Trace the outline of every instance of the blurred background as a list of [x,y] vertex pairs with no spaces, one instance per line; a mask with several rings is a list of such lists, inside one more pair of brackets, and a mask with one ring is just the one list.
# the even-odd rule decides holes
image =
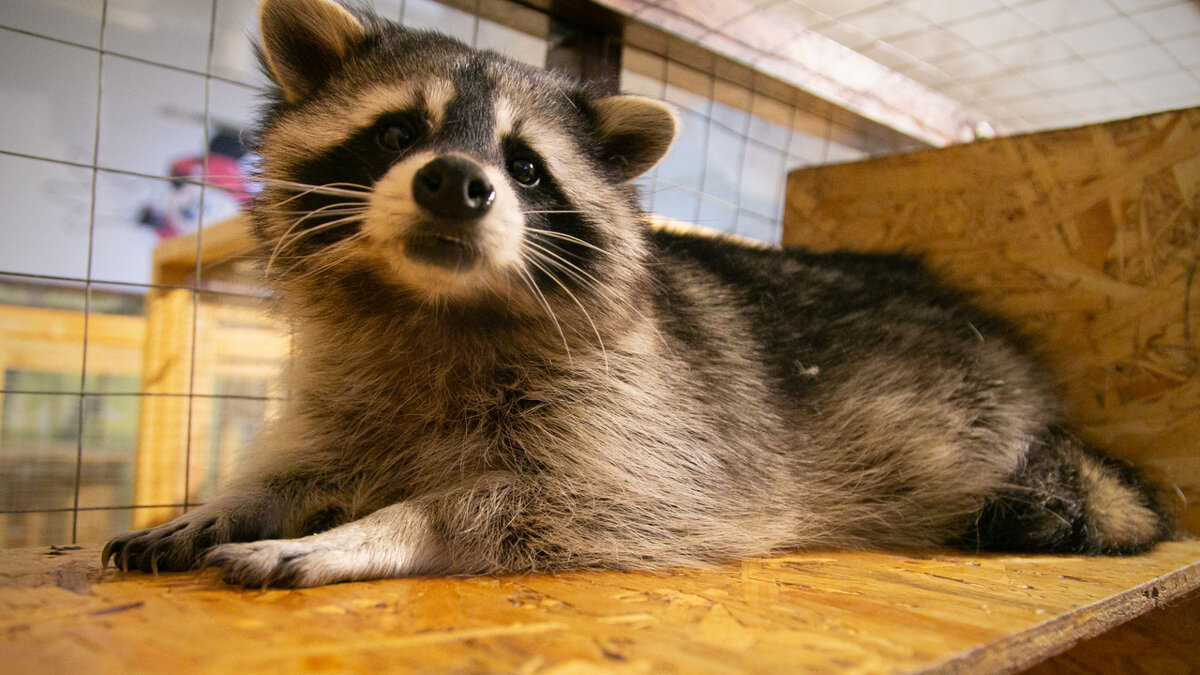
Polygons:
[[[268,298],[255,284],[239,215],[256,190],[251,175],[255,158],[245,148],[263,82],[252,53],[256,0],[3,0],[0,8],[0,272],[0,547],[101,541],[123,529],[152,525],[206,500],[238,468],[257,430],[285,397],[272,375],[288,357],[288,336],[263,313]],[[786,175],[797,169],[1200,105],[1200,2],[1177,0],[532,0],[379,0],[359,3],[408,26],[436,29],[531,64],[555,68],[675,104],[683,123],[682,137],[667,158],[638,182],[647,212],[770,243],[780,242]]]

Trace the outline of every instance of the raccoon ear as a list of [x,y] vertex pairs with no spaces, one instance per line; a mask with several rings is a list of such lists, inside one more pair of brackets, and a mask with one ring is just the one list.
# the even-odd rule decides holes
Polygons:
[[259,29],[262,42],[261,56],[271,77],[280,88],[286,102],[294,103],[312,94],[338,67],[353,45],[366,31],[362,23],[341,5],[331,0],[263,0],[258,9]]
[[621,181],[629,181],[647,172],[666,155],[675,138],[678,125],[676,115],[670,107],[652,99],[630,95],[616,95],[597,100],[592,104],[596,112],[596,123],[605,160],[615,166]]

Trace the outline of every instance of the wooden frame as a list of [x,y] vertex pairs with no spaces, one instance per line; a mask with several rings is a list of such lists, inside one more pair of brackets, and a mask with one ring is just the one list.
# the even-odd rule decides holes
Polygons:
[[[185,477],[205,474],[212,440],[209,425],[213,413],[218,378],[256,378],[267,382],[268,400],[267,415],[273,414],[283,393],[279,389],[276,376],[290,352],[290,340],[282,327],[265,313],[262,306],[221,305],[210,296],[186,287],[194,281],[197,268],[211,270],[231,261],[245,260],[253,249],[247,217],[238,216],[162,243],[154,250],[153,277],[156,283],[181,287],[153,289],[146,297],[146,337],[142,372],[143,390],[147,393],[140,411],[134,503],[145,505],[183,504],[199,498],[196,485],[187,485]],[[171,507],[137,509],[134,516],[134,527],[148,527],[164,521],[177,512]],[[227,457],[217,459],[221,478],[229,479],[236,467]],[[238,283],[239,271],[218,275],[227,283]],[[248,291],[255,288],[250,278],[241,277],[240,286]]]

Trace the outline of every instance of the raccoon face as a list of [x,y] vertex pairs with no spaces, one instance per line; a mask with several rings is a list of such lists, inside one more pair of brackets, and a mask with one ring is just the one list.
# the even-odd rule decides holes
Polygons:
[[597,97],[575,83],[431,33],[411,31],[369,15],[352,14],[331,0],[264,0],[259,10],[263,65],[276,85],[259,140],[264,188],[256,206],[256,234],[271,257],[267,272],[278,284],[321,282],[354,270],[426,302],[504,301],[506,308],[540,310],[552,302],[565,312],[585,294],[602,295],[632,281],[643,254],[640,215],[630,181],[648,170],[667,152],[675,134],[675,115],[661,103],[632,96]]

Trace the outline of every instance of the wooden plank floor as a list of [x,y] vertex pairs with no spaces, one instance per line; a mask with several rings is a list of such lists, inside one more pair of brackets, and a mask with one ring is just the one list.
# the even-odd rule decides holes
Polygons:
[[401,579],[300,590],[246,590],[223,585],[212,572],[148,575],[99,569],[97,548],[0,550],[0,669],[10,673],[344,671],[580,673],[790,671],[811,672],[1006,672],[1027,666],[1200,587],[1200,542],[1172,542],[1145,556],[1123,558],[1024,557],[938,552],[899,554],[863,553],[808,553],[668,574],[598,572],[529,576]]

